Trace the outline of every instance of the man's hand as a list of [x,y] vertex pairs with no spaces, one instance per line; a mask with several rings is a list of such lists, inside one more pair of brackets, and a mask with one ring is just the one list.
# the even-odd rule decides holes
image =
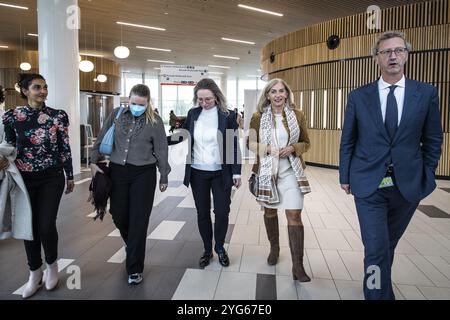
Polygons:
[[9,161],[6,157],[2,156],[0,156],[0,170],[4,170],[8,168],[9,166]]
[[349,184],[341,184],[341,189],[343,189],[346,193],[347,194],[351,194],[351,189]]
[[242,182],[241,183],[241,178],[235,178],[234,180],[233,178],[234,185],[237,189],[241,186]]

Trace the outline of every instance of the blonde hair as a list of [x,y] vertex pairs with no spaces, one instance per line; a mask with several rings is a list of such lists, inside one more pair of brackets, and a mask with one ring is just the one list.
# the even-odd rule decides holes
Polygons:
[[258,102],[257,106],[257,110],[261,113],[263,113],[267,107],[271,105],[271,103],[268,97],[269,92],[275,85],[279,83],[283,84],[283,85],[288,93],[287,102],[288,106],[292,109],[296,108],[296,106],[294,100],[294,96],[292,91],[288,84],[282,79],[280,78],[275,78],[271,80],[270,80],[263,89]]
[[146,117],[147,123],[149,122],[154,125],[157,121],[157,117],[152,104],[151,99],[150,90],[147,85],[141,84],[137,84],[131,89],[130,94],[130,99],[132,94],[141,97],[147,97],[148,101],[148,106],[145,113]]

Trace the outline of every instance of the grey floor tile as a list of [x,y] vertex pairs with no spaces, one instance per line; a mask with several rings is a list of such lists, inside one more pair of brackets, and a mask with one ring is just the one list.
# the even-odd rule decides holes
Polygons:
[[93,246],[82,255],[81,255],[80,259],[84,260],[93,261],[106,262],[110,258],[124,245],[123,240],[119,237],[105,237]]
[[440,189],[449,193],[450,193],[450,188],[440,188]]
[[229,224],[228,227],[227,233],[225,239],[225,243],[230,243],[231,238],[233,233],[234,228],[234,224]]
[[275,275],[261,274],[257,274],[256,292],[255,299],[258,300],[277,300],[277,288],[276,277]]
[[431,218],[450,218],[450,214],[440,209],[435,206],[431,205],[419,205],[418,210],[419,210]]
[[127,280],[128,278],[125,269],[120,267],[111,273],[102,284],[95,288],[91,295],[89,295],[89,299],[108,300],[115,299],[124,300],[128,300],[132,299],[136,286],[127,284]]
[[162,281],[150,299],[157,300],[170,300],[173,296],[186,270],[185,268],[165,267],[166,272]]
[[173,266],[177,267],[181,267],[194,269],[199,268],[198,261],[204,250],[203,242],[197,242],[186,242],[182,248],[177,255],[175,260],[173,262]]
[[146,260],[148,265],[155,266],[166,266],[170,267],[174,265],[179,254],[184,245],[184,242],[172,240],[173,241],[159,240],[151,249],[147,254]]

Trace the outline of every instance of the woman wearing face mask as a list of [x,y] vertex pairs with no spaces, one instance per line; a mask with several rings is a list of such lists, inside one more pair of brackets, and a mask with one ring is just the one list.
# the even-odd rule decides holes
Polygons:
[[277,209],[284,209],[287,216],[289,241],[293,266],[292,269],[293,279],[302,282],[307,282],[311,280],[306,273],[303,266],[304,238],[304,230],[301,218],[304,194],[310,192],[310,188],[304,172],[305,164],[302,156],[310,147],[310,142],[307,131],[306,120],[302,112],[295,107],[292,91],[283,79],[271,79],[263,90],[257,106],[258,111],[254,113],[251,119],[248,143],[248,148],[257,154],[257,162],[253,167],[252,171],[258,173],[259,179],[257,200],[264,208],[264,221],[271,248],[267,261],[269,265],[276,265],[279,255],[279,231]]
[[156,184],[156,167],[158,167],[160,174],[159,188],[162,193],[166,190],[168,183],[168,175],[171,170],[168,161],[168,146],[164,126],[162,120],[155,112],[151,103],[150,90],[146,85],[138,84],[131,89],[129,100],[129,107],[125,108],[117,120],[115,120],[120,108],[115,109],[106,121],[94,145],[91,157],[91,170],[93,177],[98,172],[103,173],[96,164],[100,159],[99,147],[104,136],[114,121],[116,121],[113,150],[110,156],[109,166],[112,184],[112,189],[110,197],[110,209],[115,225],[119,230],[126,246],[126,267],[129,284],[139,284],[142,280],[142,274],[144,269],[145,251],[148,225],[154,199]]
[[[22,74],[18,83],[21,90],[21,96],[27,101],[27,105],[8,110],[3,116],[3,122],[5,130],[4,140],[17,148],[17,157],[15,163],[21,174],[28,192],[32,209],[33,241],[25,240],[25,246],[30,272],[30,276],[22,295],[27,298],[33,295],[42,285],[43,276],[41,254],[41,244],[44,250],[47,268],[45,274],[45,286],[48,291],[55,288],[58,282],[58,272],[57,257],[58,237],[56,222],[59,204],[66,184],[66,194],[73,191],[74,185],[71,152],[68,134],[69,119],[65,112],[48,107],[45,103],[48,93],[47,85],[43,76],[38,74]],[[67,181],[65,184],[64,171]]]

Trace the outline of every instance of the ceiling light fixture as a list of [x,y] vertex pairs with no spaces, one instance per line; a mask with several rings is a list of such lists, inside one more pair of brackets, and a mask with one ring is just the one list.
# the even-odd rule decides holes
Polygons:
[[136,24],[122,22],[118,21],[117,24],[122,25],[134,27],[149,29],[162,31],[166,31],[166,29],[162,28],[149,26]]
[[238,4],[238,7],[255,11],[263,13],[265,13],[273,15],[282,17],[283,15],[283,14],[271,11],[258,8],[245,5],[241,4]]
[[26,10],[30,9],[28,7],[13,5],[5,3],[0,3],[0,6],[8,7],[18,9]]
[[30,36],[37,37],[40,35],[32,33],[28,33],[27,35]]
[[240,59],[239,57],[227,56],[218,55],[214,55],[214,57],[218,58],[222,58],[236,60],[240,60]]
[[173,50],[169,49],[155,48],[151,47],[137,46],[136,47],[137,49],[141,49],[150,50],[159,51],[170,52]]
[[[107,81],[108,79],[106,75],[104,74],[103,73],[103,56],[101,56],[101,75],[100,73],[97,77],[98,82],[103,83]],[[102,36],[102,31],[100,31],[100,37],[101,47],[100,49],[101,53],[103,51]]]
[[20,64],[20,69],[24,71],[28,71],[31,70],[31,66],[32,67],[30,63],[26,62],[24,62]]
[[130,56],[130,51],[127,47],[123,46],[123,28],[121,24],[121,45],[115,48],[114,50],[114,54],[117,58],[121,59],[125,59]]
[[[81,60],[79,63],[79,67],[80,71],[85,72],[85,73],[93,71],[95,67],[93,62],[90,61],[86,59],[85,60]],[[87,29],[85,25],[86,32],[85,33],[85,49],[87,52]],[[80,58],[82,57],[80,56],[79,56]]]
[[230,67],[229,66],[225,66],[213,65],[207,65],[210,67],[217,68],[230,69]]
[[226,41],[241,43],[255,45],[255,42],[240,40],[228,38],[222,37],[221,39],[225,41]]
[[155,62],[164,63],[173,64],[176,62],[170,61],[157,60],[147,59],[148,62]]
[[9,48],[9,46],[1,45],[0,44],[0,48],[7,49]]
[[96,79],[98,80],[96,81],[103,83],[107,81],[107,76],[103,74],[99,74],[101,75],[98,75]]
[[82,60],[79,64],[79,69],[83,72],[90,72],[94,70],[94,65],[91,61],[87,60]]

